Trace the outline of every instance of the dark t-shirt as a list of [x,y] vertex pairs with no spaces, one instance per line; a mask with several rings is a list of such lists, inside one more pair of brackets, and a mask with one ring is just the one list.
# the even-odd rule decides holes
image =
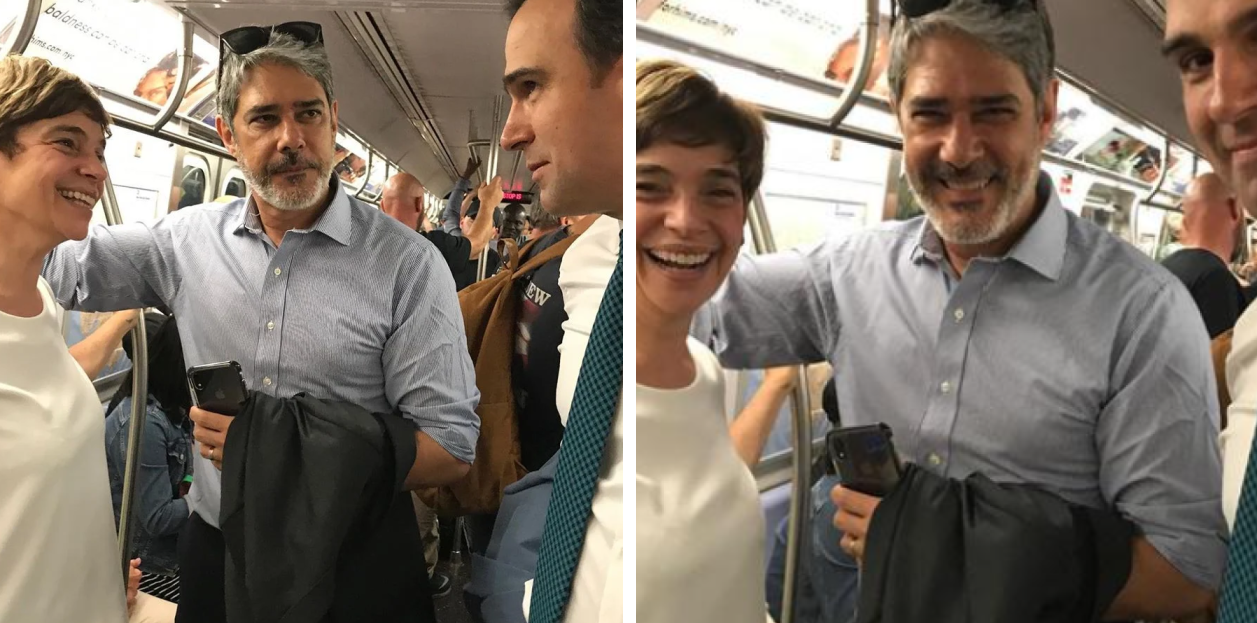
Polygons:
[[1211,339],[1231,329],[1246,306],[1246,297],[1241,287],[1224,262],[1209,250],[1187,248],[1178,251],[1163,260],[1162,264],[1182,281],[1191,294],[1202,316]]
[[[567,320],[562,293],[558,285],[561,260],[559,256],[519,279],[517,288],[521,301],[519,312],[513,375],[520,434],[522,464],[530,471],[538,470],[558,450],[564,431],[556,404],[556,389],[559,372],[559,349],[564,333],[561,325]],[[541,238],[520,264],[569,236],[566,229],[561,229]]]
[[429,232],[420,233],[439,250],[456,281],[458,276],[465,271],[470,263],[471,242],[466,238],[449,234],[443,231],[437,230]]
[[[440,231],[420,232],[438,248],[446,262],[455,280],[456,290],[460,291],[477,281],[479,265],[479,256],[474,260],[470,259],[471,243],[467,238]],[[495,250],[489,249],[489,261],[490,269],[486,275],[486,278],[496,273],[501,261],[498,254]]]

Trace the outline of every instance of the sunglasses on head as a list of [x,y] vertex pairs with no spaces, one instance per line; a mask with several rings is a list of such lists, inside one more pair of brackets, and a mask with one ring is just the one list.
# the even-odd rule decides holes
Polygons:
[[[919,18],[943,9],[951,5],[951,0],[897,0],[896,4],[902,16],[911,19]],[[1005,11],[1010,10],[1016,6],[1025,3],[1033,5],[1037,5],[1038,0],[986,0],[987,3],[999,5]]]
[[228,52],[237,55],[246,55],[268,44],[272,33],[277,33],[289,35],[308,46],[324,44],[321,25],[313,22],[297,21],[270,26],[246,26],[230,30],[219,36],[219,57],[218,76],[220,84],[223,62]]

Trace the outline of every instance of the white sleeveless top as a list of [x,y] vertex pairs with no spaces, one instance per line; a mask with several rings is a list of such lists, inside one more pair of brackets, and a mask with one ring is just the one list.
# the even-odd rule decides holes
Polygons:
[[0,312],[0,621],[55,623],[122,623],[127,620],[124,587],[105,458],[103,410],[90,380],[70,355],[61,332],[62,309],[53,298],[49,286],[41,276],[38,287],[45,306],[41,315],[22,319]]
[[764,523],[755,480],[732,445],[724,412],[723,373],[713,353],[692,338],[687,343],[698,374],[691,386],[677,390],[661,390],[637,385],[637,445],[637,623],[764,623],[767,618],[765,600]]

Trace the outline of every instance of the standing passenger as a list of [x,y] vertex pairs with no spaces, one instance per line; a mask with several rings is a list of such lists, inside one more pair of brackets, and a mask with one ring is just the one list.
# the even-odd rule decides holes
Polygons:
[[45,255],[61,242],[86,237],[94,205],[103,194],[107,173],[103,160],[110,119],[91,86],[38,57],[9,56],[0,59],[0,224],[0,386],[0,587],[0,621],[86,622],[123,623],[138,587],[139,571],[134,568],[126,597],[119,573],[116,530],[111,518],[104,442],[105,427],[96,391],[78,363],[67,350],[61,331],[63,312],[39,269]]
[[637,283],[637,431],[639,443],[637,470],[637,621],[648,623],[677,621],[761,623],[766,620],[764,523],[755,481],[731,437],[724,411],[723,371],[711,351],[687,335],[694,314],[723,283],[741,248],[748,207],[763,175],[765,128],[758,113],[726,95],[692,69],[670,61],[638,64],[636,94],[637,160]]
[[[415,232],[348,195],[333,172],[337,114],[330,67],[319,26],[301,22],[268,27],[243,27],[221,35],[222,62],[216,126],[224,144],[238,160],[252,194],[246,199],[179,210],[154,223],[95,228],[85,241],[60,245],[48,258],[44,271],[58,300],[67,307],[99,311],[165,304],[180,318],[186,364],[194,366],[230,360],[240,362],[248,388],[284,399],[299,393],[352,403],[374,413],[398,413],[415,425],[417,455],[404,484],[410,489],[447,484],[465,475],[474,456],[479,421],[474,412],[478,397],[452,281],[438,253]],[[180,623],[225,621],[224,540],[219,521],[224,445],[232,418],[195,408],[190,411],[199,448],[189,503],[194,514],[180,538]]]
[[[716,301],[718,353],[728,367],[758,367],[828,360],[833,366],[844,425],[888,423],[903,457],[935,475],[961,480],[978,473],[1000,484],[1032,484],[1071,504],[1119,513],[1135,524],[1130,577],[1105,616],[1118,619],[1170,619],[1203,611],[1221,580],[1225,548],[1217,435],[1218,407],[1205,329],[1187,294],[1172,276],[1133,248],[1065,210],[1038,164],[1058,112],[1051,28],[1044,2],[1001,4],[978,0],[953,0],[943,9],[897,21],[892,37],[889,76],[893,108],[904,139],[904,162],[910,185],[927,215],[794,251],[740,260]],[[861,560],[869,524],[880,499],[840,487],[833,492],[843,549]]]
[[[503,148],[521,151],[547,210],[558,216],[601,215],[566,252],[558,277],[568,321],[564,322],[556,397],[559,417],[565,428],[561,450],[541,469],[509,488],[496,521],[494,544],[468,589],[473,612],[489,623],[526,620],[530,611],[533,623],[608,623],[622,620],[623,504],[622,331],[622,272],[620,254],[622,225],[623,71],[622,3],[611,0],[506,0],[511,21],[505,45],[506,67],[504,86],[513,103],[500,140]],[[487,567],[513,565],[494,583]],[[509,515],[527,512],[532,521],[511,521]],[[554,478],[553,496],[542,492],[550,476]],[[529,496],[533,484],[541,495]]]
[[1215,338],[1232,329],[1245,307],[1246,298],[1239,283],[1229,268],[1229,261],[1235,249],[1238,230],[1243,221],[1243,217],[1229,190],[1218,175],[1212,173],[1198,176],[1190,185],[1182,203],[1183,217],[1180,238],[1183,248],[1163,259],[1162,264],[1184,282],[1203,318],[1210,338]]
[[[1253,34],[1257,27],[1257,0],[1169,0],[1163,52],[1179,72],[1183,90],[1183,101],[1189,127],[1212,167],[1251,215],[1257,215],[1257,52]],[[1257,312],[1252,305],[1235,324],[1231,353],[1227,360],[1227,385],[1232,398],[1226,430],[1221,435],[1223,458],[1223,507],[1233,528],[1226,583],[1222,591],[1220,620],[1224,623],[1248,622],[1257,617],[1257,514],[1257,453],[1253,452],[1257,413]]]

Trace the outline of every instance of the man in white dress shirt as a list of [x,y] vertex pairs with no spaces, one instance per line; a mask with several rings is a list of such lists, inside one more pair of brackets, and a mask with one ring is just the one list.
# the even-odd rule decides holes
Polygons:
[[[1187,121],[1200,149],[1248,212],[1257,217],[1257,54],[1253,53],[1251,33],[1257,24],[1257,0],[1170,0],[1167,7],[1167,20],[1163,52],[1180,74]],[[1226,381],[1233,400],[1228,410],[1227,426],[1220,436],[1223,456],[1223,508],[1229,523],[1234,523],[1257,420],[1257,307],[1250,306],[1235,324],[1232,349],[1226,365]]]
[[[560,416],[566,426],[585,352],[605,289],[617,262],[622,226],[623,79],[622,4],[616,0],[507,0],[507,8],[512,20],[507,36],[505,88],[513,103],[500,140],[504,149],[522,151],[546,210],[559,217],[601,214],[587,232],[565,253],[559,278],[569,320],[565,322],[556,399]],[[622,442],[623,426],[622,403],[617,410],[599,471],[586,532],[564,620],[583,623],[606,623],[622,621],[623,500]],[[527,617],[532,582],[525,584],[523,607]]]

